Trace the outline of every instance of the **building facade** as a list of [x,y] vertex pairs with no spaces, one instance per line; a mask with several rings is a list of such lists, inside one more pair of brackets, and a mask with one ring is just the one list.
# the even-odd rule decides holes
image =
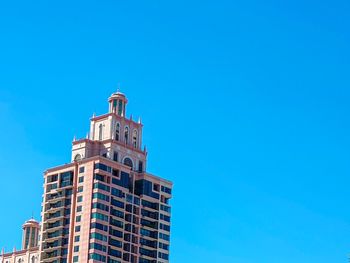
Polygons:
[[146,148],[142,149],[142,124],[140,120],[136,122],[126,116],[127,99],[124,94],[118,92],[111,95],[109,99],[109,113],[91,118],[89,135],[83,139],[73,141],[71,163],[49,169],[45,173],[44,193],[43,197],[40,252],[40,260],[47,263],[80,262],[102,262],[119,263],[123,262],[142,263],[162,263],[169,262],[170,212],[169,201],[171,197],[172,183],[146,172],[147,162],[147,155]]

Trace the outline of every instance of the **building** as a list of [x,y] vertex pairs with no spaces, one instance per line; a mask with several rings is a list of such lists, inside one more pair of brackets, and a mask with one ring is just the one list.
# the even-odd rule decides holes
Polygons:
[[90,132],[86,138],[73,141],[71,163],[48,169],[45,173],[44,191],[42,207],[42,214],[40,252],[40,262],[49,263],[79,262],[140,263],[162,263],[169,262],[170,213],[169,201],[171,197],[172,186],[171,182],[146,172],[147,162],[147,154],[146,149],[142,147],[142,130],[143,126],[140,120],[136,122],[131,118],[126,118],[127,99],[124,94],[117,92],[109,96],[109,113],[99,116],[93,116],[90,121]]
[[22,249],[18,251],[14,248],[13,252],[7,253],[3,250],[0,256],[0,263],[39,263],[39,249],[38,245],[39,237],[40,226],[38,222],[33,219],[29,219],[31,220],[26,221],[22,227],[23,228],[22,243]]

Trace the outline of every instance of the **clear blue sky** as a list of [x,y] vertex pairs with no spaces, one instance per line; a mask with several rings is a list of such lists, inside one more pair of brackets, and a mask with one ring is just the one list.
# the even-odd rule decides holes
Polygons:
[[350,75],[350,1],[278,0],[258,1],[110,1],[13,1],[0,2],[0,164],[1,168],[0,199],[0,247],[20,246],[21,224],[33,214],[39,219],[44,169],[70,161],[71,138],[85,136],[92,113],[101,114],[107,112],[107,98],[119,85],[129,99],[128,113],[142,117],[144,124],[144,141],[149,151],[148,171],[174,181],[171,253],[171,263],[201,262],[264,263],[327,263],[346,262],[350,249],[350,127],[349,123]]

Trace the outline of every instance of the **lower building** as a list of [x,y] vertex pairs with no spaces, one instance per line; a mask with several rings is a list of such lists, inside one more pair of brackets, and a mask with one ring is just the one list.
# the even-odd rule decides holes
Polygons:
[[34,219],[30,219],[24,223],[23,227],[22,244],[22,249],[18,251],[14,248],[13,252],[5,253],[3,249],[0,258],[0,263],[40,263],[40,256],[39,249],[38,245],[39,239],[40,224],[36,221]]

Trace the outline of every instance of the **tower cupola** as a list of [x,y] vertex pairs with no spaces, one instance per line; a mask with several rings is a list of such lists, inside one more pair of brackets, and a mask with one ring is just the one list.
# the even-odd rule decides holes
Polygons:
[[23,229],[22,249],[26,249],[36,247],[38,246],[39,234],[40,227],[39,223],[35,220],[34,219],[30,219],[24,223],[22,227]]
[[125,117],[126,115],[126,105],[128,101],[127,100],[126,96],[122,93],[118,91],[117,91],[110,96],[108,101],[109,103],[109,112],[111,113],[115,113],[120,116]]

